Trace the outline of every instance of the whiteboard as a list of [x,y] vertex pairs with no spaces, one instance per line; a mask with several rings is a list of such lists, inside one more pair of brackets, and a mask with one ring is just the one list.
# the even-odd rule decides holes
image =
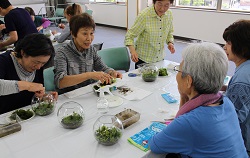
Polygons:
[[16,5],[21,5],[32,4],[43,3],[47,3],[47,0],[9,0],[9,1],[13,6]]

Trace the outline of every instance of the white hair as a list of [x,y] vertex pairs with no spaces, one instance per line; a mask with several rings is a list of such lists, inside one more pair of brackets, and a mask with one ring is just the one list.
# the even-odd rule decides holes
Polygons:
[[222,86],[227,73],[228,67],[228,60],[225,51],[219,45],[212,43],[206,42],[202,42],[204,43],[195,43],[191,44],[184,49],[182,53],[183,60],[183,64],[182,71],[184,72],[183,75],[188,74],[192,77],[193,81],[193,85],[196,91],[200,94],[205,94],[216,93],[220,90]]

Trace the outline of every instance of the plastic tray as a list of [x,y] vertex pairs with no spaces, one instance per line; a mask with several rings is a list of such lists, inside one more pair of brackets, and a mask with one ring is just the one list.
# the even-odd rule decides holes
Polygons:
[[123,125],[124,129],[128,127],[136,122],[140,119],[140,113],[137,112],[131,109],[125,109],[125,110],[115,115],[117,117],[121,120]]

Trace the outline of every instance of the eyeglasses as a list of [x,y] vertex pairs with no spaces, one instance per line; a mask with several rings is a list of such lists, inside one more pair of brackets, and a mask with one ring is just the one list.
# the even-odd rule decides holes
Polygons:
[[190,75],[188,73],[181,71],[180,70],[180,65],[176,65],[176,67],[175,65],[173,70],[177,72],[178,73],[179,72],[183,74],[184,75]]
[[176,67],[175,65],[173,70],[177,72],[183,72],[178,69],[180,69],[180,65],[176,65]]

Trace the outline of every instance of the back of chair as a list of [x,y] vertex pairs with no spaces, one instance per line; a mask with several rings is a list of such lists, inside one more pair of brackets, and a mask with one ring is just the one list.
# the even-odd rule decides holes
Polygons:
[[92,16],[93,11],[88,9],[89,10],[84,11],[87,13]]
[[92,45],[98,50],[96,51],[98,51],[102,49],[103,43],[104,42],[100,43],[96,43]]
[[55,91],[54,77],[54,73],[53,69],[54,71],[54,66],[52,67],[50,67],[46,69],[44,69],[43,74],[44,78],[44,82],[45,90],[48,91]]
[[130,67],[130,58],[129,53],[127,47],[116,47],[114,48],[109,48],[103,49],[99,51],[98,52],[98,53],[101,57],[102,61],[108,66],[116,70],[123,70],[127,72],[129,71]]
[[58,17],[64,17],[64,8],[56,8],[56,11],[55,16]]

